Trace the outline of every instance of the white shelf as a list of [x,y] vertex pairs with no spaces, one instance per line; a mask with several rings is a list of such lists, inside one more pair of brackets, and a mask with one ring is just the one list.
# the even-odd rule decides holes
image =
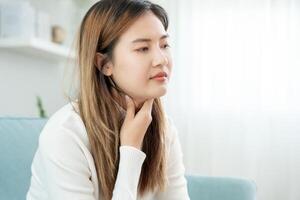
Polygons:
[[41,39],[33,38],[28,39],[16,38],[0,38],[0,50],[5,50],[14,52],[19,53],[33,57],[41,57],[47,59],[57,60],[59,61],[61,60],[72,59],[76,58],[74,52],[71,52],[70,49],[62,45],[56,44],[52,42],[46,41]]

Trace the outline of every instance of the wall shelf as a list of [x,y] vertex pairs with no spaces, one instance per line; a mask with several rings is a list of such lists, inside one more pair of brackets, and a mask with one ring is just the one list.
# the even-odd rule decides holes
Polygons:
[[62,45],[36,38],[22,39],[24,38],[0,38],[0,50],[2,50],[19,53],[33,57],[41,57],[47,59],[62,61],[62,60],[73,59],[75,58],[75,53],[73,52],[68,48]]

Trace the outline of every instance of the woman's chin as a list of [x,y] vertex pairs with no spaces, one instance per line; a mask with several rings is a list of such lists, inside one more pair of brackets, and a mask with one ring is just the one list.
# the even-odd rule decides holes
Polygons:
[[158,98],[163,96],[166,95],[167,91],[167,88],[161,88],[157,91],[153,92],[153,95],[150,95],[154,98]]
[[145,99],[158,98],[163,96],[166,95],[167,91],[167,87],[159,87],[161,88],[156,88],[154,91],[153,89],[147,92],[145,92],[142,94],[136,95],[138,94],[134,95],[133,94],[134,99]]

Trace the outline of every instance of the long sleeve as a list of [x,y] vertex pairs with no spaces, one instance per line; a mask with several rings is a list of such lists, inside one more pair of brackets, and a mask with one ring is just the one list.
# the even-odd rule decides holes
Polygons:
[[[74,134],[68,129],[61,128],[51,133],[43,134],[40,138],[37,158],[36,162],[44,175],[43,182],[47,196],[45,199],[52,200],[64,200],[68,199],[77,200],[99,200],[97,198],[95,184],[91,181],[92,173],[89,167],[89,159],[92,159],[91,154],[88,158],[89,153],[84,143]],[[142,165],[146,156],[145,153],[131,146],[120,146],[120,155],[119,170],[113,193],[112,200],[136,200],[138,183]],[[35,197],[36,192],[40,193],[33,188],[27,198],[27,200],[35,200],[41,198]]]
[[190,199],[188,195],[187,186],[187,182],[184,175],[185,173],[185,169],[184,167],[182,158],[183,156],[180,143],[178,137],[177,129],[172,125],[170,125],[172,136],[172,138],[170,146],[170,150],[167,161],[167,171],[168,185],[165,191],[163,192],[157,193],[156,198],[158,200],[188,200]]
[[[77,200],[101,200],[102,192],[98,188],[99,182],[92,154],[90,145],[84,125],[77,113],[73,111],[73,107],[69,104],[62,108],[49,119],[40,135],[38,148],[35,154],[31,168],[32,174],[30,186],[26,198],[28,200],[64,200],[68,199]],[[168,186],[165,191],[161,193],[150,193],[148,197],[154,197],[155,200],[189,200],[186,181],[184,174],[184,168],[182,160],[182,154],[180,145],[175,127],[169,126],[168,142],[166,142],[168,149],[166,153]],[[114,187],[112,200],[137,200],[137,190],[142,166],[147,155],[140,150],[130,146],[119,146],[120,156],[119,169]]]
[[[39,163],[42,165],[36,166],[41,168],[44,174],[43,182],[47,196],[46,199],[53,200],[79,199],[90,200],[96,200],[95,195],[95,189],[91,180],[90,181],[91,173],[88,162],[84,153],[84,146],[69,130],[62,128],[59,129],[40,136],[38,154]],[[27,199],[31,200],[31,198]]]
[[133,147],[129,146],[121,146],[120,149],[120,158],[119,169],[113,193],[113,200],[136,200],[137,198],[137,189],[141,171],[141,168],[146,156],[147,155],[143,152]]

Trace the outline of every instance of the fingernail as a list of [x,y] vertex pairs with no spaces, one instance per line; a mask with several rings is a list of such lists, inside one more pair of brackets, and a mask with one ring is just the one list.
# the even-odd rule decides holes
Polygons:
[[125,95],[126,102],[130,101],[129,100],[129,99],[128,95]]

